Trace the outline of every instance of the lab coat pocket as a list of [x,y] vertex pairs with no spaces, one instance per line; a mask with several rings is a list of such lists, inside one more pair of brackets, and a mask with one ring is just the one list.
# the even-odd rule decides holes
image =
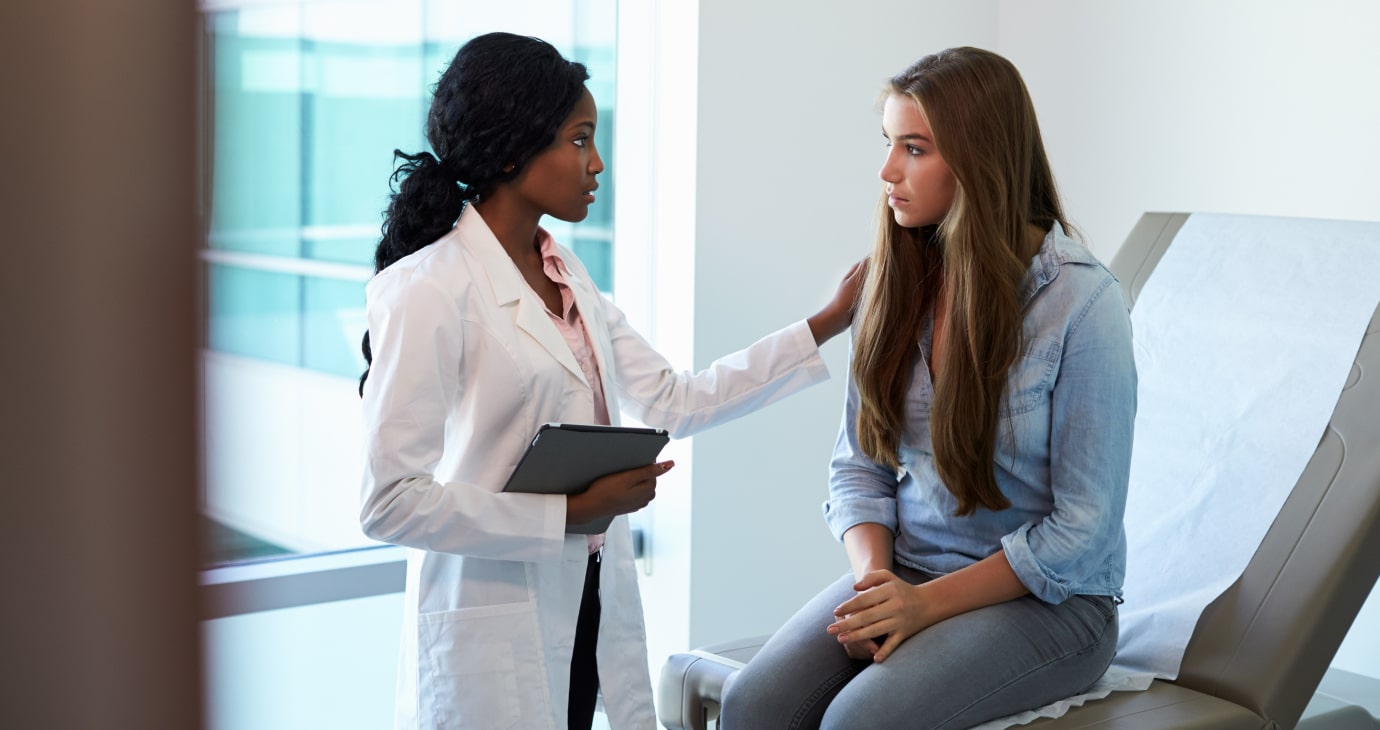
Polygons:
[[418,615],[419,652],[423,670],[419,675],[419,717],[437,728],[479,728],[499,730],[522,727],[521,689],[542,685],[539,662],[530,662],[535,626],[535,603],[526,602],[469,608]]

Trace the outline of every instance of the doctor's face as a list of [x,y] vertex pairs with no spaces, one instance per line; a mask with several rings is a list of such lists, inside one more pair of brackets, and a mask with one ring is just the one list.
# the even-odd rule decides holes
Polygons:
[[939,223],[951,207],[957,186],[956,179],[934,145],[932,132],[916,101],[908,95],[891,94],[886,100],[882,118],[883,134],[887,141],[887,155],[878,175],[886,184],[887,202],[898,225],[908,228],[915,228]]
[[594,143],[594,134],[597,121],[597,108],[590,92],[586,89],[571,114],[559,129],[553,143],[530,160],[514,183],[518,194],[541,213],[569,222],[577,222],[586,218],[598,184],[595,177],[605,169]]

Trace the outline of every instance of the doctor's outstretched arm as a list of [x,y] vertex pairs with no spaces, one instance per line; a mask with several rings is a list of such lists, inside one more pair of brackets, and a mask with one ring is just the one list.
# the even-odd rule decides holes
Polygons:
[[848,328],[866,269],[866,259],[851,267],[829,301],[819,312],[767,336],[743,350],[721,357],[699,372],[677,370],[628,324],[624,313],[605,298],[605,312],[614,353],[622,409],[648,425],[668,430],[675,437],[683,437],[747,414],[828,378],[828,369],[819,353],[819,345]]

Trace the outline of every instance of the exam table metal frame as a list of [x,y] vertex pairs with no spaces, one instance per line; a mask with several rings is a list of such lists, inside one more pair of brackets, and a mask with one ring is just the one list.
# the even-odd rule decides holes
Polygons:
[[[1155,680],[1146,691],[1118,692],[1073,709],[1058,719],[1040,719],[1022,727],[1043,730],[1257,730],[1295,727],[1380,573],[1380,309],[1376,309],[1329,424],[1315,452],[1241,577],[1203,611],[1188,644],[1175,681]],[[669,730],[705,730],[717,716],[724,683],[758,651],[766,636],[706,647],[670,657],[660,676],[658,718]],[[1131,305],[1189,215],[1185,213],[1144,213],[1111,264]],[[1306,727],[1321,730],[1380,729],[1380,722],[1359,707],[1343,706],[1308,720]]]

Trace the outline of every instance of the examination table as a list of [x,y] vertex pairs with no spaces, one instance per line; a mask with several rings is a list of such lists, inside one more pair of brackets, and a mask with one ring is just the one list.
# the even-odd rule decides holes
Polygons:
[[[1107,730],[1253,730],[1298,727],[1310,730],[1380,730],[1380,722],[1358,706],[1333,706],[1301,723],[1300,719],[1380,572],[1380,308],[1376,309],[1326,432],[1242,575],[1200,615],[1174,681],[1155,679],[1145,691],[1118,692],[1072,709],[1060,718],[1037,720],[1021,727],[1065,730],[1094,727]],[[717,717],[724,682],[755,654],[768,637],[763,636],[706,647],[670,657],[660,676],[658,718],[669,730],[704,730]],[[1189,216],[1185,213],[1146,213],[1110,264],[1132,305],[1148,277]]]

